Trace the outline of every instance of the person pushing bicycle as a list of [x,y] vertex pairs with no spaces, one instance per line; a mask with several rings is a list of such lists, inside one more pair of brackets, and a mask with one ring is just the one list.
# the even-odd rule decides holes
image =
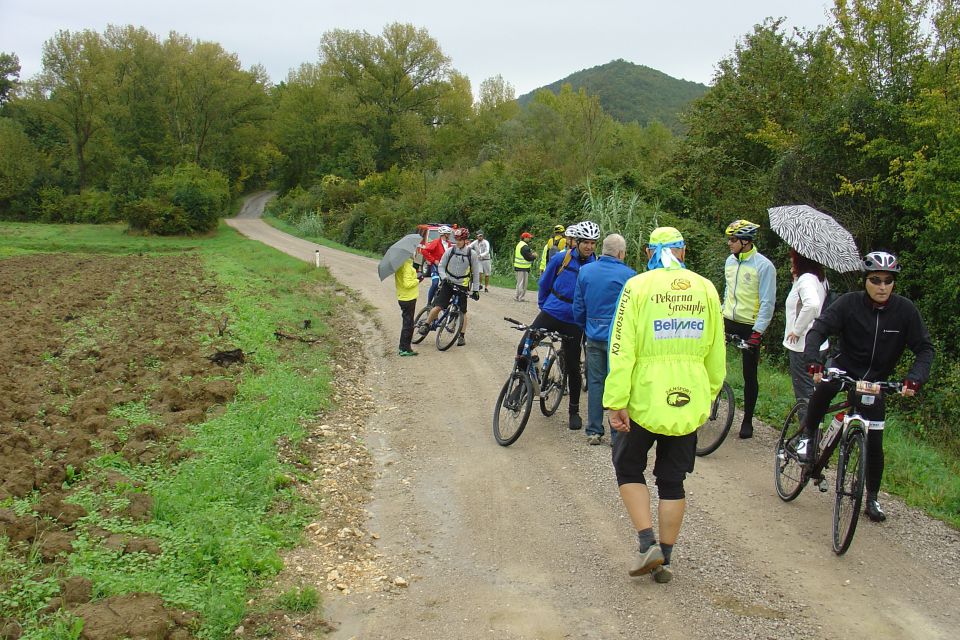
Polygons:
[[[573,301],[580,268],[595,261],[594,251],[600,235],[600,227],[592,221],[584,221],[573,226],[574,246],[557,254],[549,261],[538,282],[538,307],[542,310],[531,324],[530,328],[543,328],[563,334],[562,346],[567,374],[569,394],[569,429],[578,430],[582,428],[582,420],[579,414],[579,403],[582,381],[580,367],[583,330],[575,322],[573,312]],[[523,347],[523,339],[518,348],[518,355]]]
[[[808,464],[814,457],[816,432],[833,398],[842,389],[839,381],[822,381],[824,368],[819,362],[819,345],[829,336],[839,337],[838,353],[830,364],[857,379],[873,382],[886,380],[893,372],[905,348],[909,348],[915,355],[915,361],[905,379],[902,394],[911,397],[929,378],[935,351],[929,333],[918,310],[910,300],[893,293],[896,277],[902,268],[894,254],[876,251],[867,254],[863,262],[864,290],[845,294],[823,312],[808,333],[803,357],[816,386],[811,396],[803,423],[804,436],[797,445],[798,460]],[[877,498],[884,467],[882,442],[885,414],[883,398],[880,394],[873,405],[861,407],[863,416],[869,423],[866,447],[866,514],[873,522],[882,522],[887,518]]]
[[[471,281],[469,288],[472,293],[471,297],[475,300],[479,300],[480,276],[479,259],[477,253],[469,244],[469,228],[460,228],[454,233],[455,243],[445,251],[438,264],[438,271],[441,283],[434,299],[434,305],[429,314],[426,323],[421,326],[420,333],[426,335],[442,310],[448,306],[455,291],[455,285],[461,285],[468,277]],[[463,316],[463,327],[457,341],[458,346],[465,346],[467,306],[466,296],[464,294],[460,301],[461,312]]]

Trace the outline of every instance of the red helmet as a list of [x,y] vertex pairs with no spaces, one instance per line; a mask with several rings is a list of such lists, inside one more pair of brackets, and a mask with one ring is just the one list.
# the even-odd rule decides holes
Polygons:
[[456,231],[454,235],[456,240],[465,240],[469,239],[470,232],[468,228],[461,228]]

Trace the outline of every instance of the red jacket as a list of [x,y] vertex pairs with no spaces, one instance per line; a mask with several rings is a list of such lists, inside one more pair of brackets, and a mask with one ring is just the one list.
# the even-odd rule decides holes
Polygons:
[[443,242],[443,237],[441,236],[428,243],[421,251],[421,253],[429,264],[438,264],[446,250],[450,245],[447,243]]

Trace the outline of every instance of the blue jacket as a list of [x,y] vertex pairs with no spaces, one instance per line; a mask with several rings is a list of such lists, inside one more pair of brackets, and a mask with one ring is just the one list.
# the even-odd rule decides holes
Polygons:
[[587,339],[600,342],[608,342],[611,322],[617,307],[617,302],[625,282],[636,274],[635,270],[614,257],[603,255],[596,262],[582,266],[577,280],[573,306],[574,323],[584,328]]
[[[559,252],[550,259],[539,280],[538,287],[538,304],[539,308],[558,320],[569,323],[574,323],[573,312],[572,308],[578,274],[582,266],[596,261],[595,255],[591,255],[587,260],[582,261],[575,248],[567,251]],[[558,277],[557,272],[560,268],[566,255],[569,251],[573,252],[571,259]]]

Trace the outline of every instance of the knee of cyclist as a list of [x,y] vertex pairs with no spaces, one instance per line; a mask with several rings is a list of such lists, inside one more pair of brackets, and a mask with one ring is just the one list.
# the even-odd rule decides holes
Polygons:
[[681,500],[685,498],[685,494],[683,480],[668,479],[664,478],[657,478],[656,483],[660,500]]

